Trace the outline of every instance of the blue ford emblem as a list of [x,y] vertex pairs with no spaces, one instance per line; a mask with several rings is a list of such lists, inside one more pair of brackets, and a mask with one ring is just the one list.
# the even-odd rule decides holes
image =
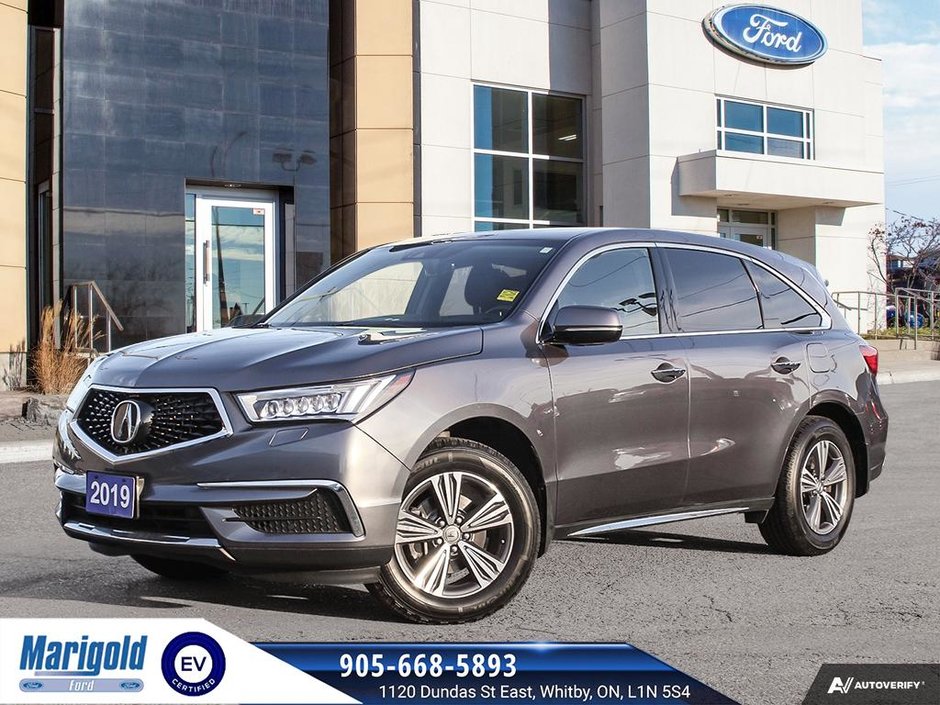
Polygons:
[[796,65],[809,64],[821,57],[827,51],[827,42],[821,31],[808,21],[792,13],[766,6],[745,4],[722,7],[709,14],[703,22],[704,28],[715,41],[729,50],[749,58],[769,63]]

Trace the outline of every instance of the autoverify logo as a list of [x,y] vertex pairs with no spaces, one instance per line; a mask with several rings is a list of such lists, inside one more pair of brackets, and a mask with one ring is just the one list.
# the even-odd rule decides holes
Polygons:
[[828,689],[828,694],[838,693],[847,694],[854,690],[871,691],[907,691],[916,690],[925,685],[925,681],[860,681],[851,676],[844,679],[838,677],[834,677]]
[[26,692],[130,692],[142,690],[143,684],[139,678],[126,678],[127,672],[141,671],[144,667],[147,642],[147,636],[124,635],[120,640],[106,641],[93,640],[87,634],[74,641],[54,640],[43,634],[28,634],[23,637],[19,668],[33,676],[20,681],[20,690]]

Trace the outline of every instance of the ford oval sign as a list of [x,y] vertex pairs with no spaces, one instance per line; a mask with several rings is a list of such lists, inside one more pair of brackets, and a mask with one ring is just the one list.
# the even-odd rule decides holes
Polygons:
[[752,59],[775,64],[802,65],[811,63],[819,58],[826,52],[827,44],[825,37],[812,23],[792,13],[766,6],[745,4],[721,7],[706,17],[703,24],[706,30],[718,43],[732,51]]

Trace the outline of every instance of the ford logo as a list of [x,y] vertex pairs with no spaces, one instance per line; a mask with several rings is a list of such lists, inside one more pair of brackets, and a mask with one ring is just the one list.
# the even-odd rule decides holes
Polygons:
[[43,688],[44,684],[40,681],[22,681],[20,685],[22,690],[38,690]]
[[138,691],[142,689],[143,685],[141,681],[137,680],[131,681],[124,681],[120,683],[120,688],[126,691]]
[[733,5],[720,8],[709,14],[703,22],[704,28],[715,41],[729,50],[752,59],[775,64],[802,65],[812,63],[823,55],[827,49],[826,37],[810,22],[794,14],[781,10],[760,5]]

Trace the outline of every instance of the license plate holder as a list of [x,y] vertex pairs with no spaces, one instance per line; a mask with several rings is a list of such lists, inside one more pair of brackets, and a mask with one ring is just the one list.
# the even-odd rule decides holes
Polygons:
[[131,519],[136,519],[138,515],[140,488],[142,484],[139,477],[106,473],[88,472],[86,478],[85,511],[91,514]]

